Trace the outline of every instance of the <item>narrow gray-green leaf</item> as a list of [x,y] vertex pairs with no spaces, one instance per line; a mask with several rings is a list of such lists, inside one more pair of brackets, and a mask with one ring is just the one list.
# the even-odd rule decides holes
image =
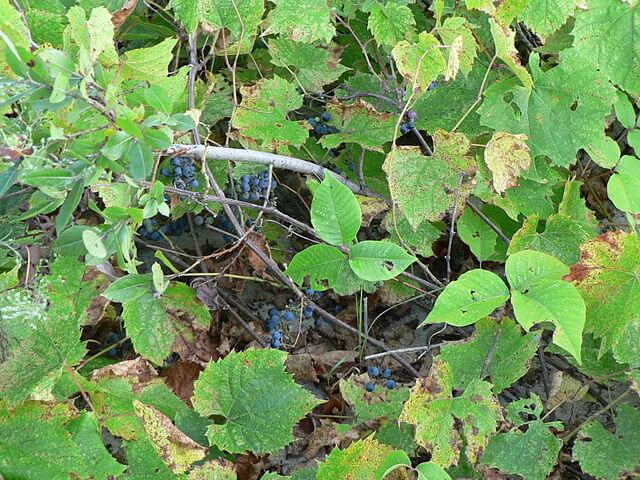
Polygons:
[[81,199],[84,189],[84,178],[78,178],[75,182],[71,190],[67,196],[60,209],[55,221],[56,232],[59,234],[64,230],[72,216]]

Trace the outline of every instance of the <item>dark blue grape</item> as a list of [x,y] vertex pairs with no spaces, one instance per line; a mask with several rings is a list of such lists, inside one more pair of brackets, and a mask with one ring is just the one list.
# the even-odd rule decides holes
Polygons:
[[306,318],[311,318],[313,315],[314,309],[312,306],[308,306],[303,309],[303,316]]
[[191,188],[195,188],[194,189],[199,187],[199,181],[196,179],[192,179],[190,183]]
[[326,325],[326,321],[324,319],[320,318],[316,318],[314,321],[314,326],[317,328],[322,328]]
[[375,384],[372,382],[368,382],[365,386],[366,390],[371,393],[372,392],[375,390]]
[[414,121],[416,120],[418,116],[417,112],[413,110],[410,110],[406,112],[405,116],[408,121]]
[[309,295],[314,295],[316,293],[314,289],[310,288],[307,288],[305,291],[306,294]]
[[308,119],[307,117],[307,122],[313,127],[315,127],[317,125],[317,121],[313,117],[309,117]]
[[158,232],[151,232],[149,235],[149,239],[153,241],[159,241],[162,237],[160,233]]
[[204,219],[202,216],[198,215],[197,214],[194,218],[194,224],[198,226],[200,226],[204,224]]
[[432,90],[438,87],[439,85],[440,84],[436,81],[431,81],[428,87],[428,91]]
[[321,120],[324,122],[329,122],[331,119],[332,118],[330,113],[326,112],[324,112],[321,117]]
[[266,189],[269,187],[270,183],[268,179],[261,179],[258,185],[260,189]]
[[380,371],[378,367],[372,365],[367,368],[367,369],[369,376],[373,378],[377,377],[380,373]]
[[289,310],[284,310],[282,315],[285,321],[290,322],[294,320],[295,318],[295,316],[293,312]]
[[397,384],[396,383],[394,380],[390,379],[386,381],[385,386],[386,388],[391,390],[395,389]]
[[403,135],[409,132],[410,130],[410,128],[405,124],[401,124],[400,127],[400,131]]
[[277,308],[273,307],[268,310],[268,315],[271,317],[275,316],[279,316],[279,311]]
[[259,200],[260,197],[258,193],[256,192],[251,192],[249,197],[250,201],[255,201]]
[[271,341],[271,347],[275,349],[279,349],[281,347],[281,343],[280,340],[275,340],[275,339]]
[[415,125],[413,121],[408,121],[406,124],[407,128],[411,129],[415,128]]
[[276,331],[272,333],[272,338],[275,340],[281,340],[282,338],[282,333],[280,331]]
[[169,177],[171,174],[171,170],[168,168],[165,167],[161,169],[161,175],[164,177]]
[[278,184],[275,180],[272,180],[271,183],[271,190],[275,190],[277,188]]
[[265,179],[268,180],[270,176],[268,171],[263,171],[259,173],[261,179]]
[[182,162],[180,157],[176,157],[171,160],[171,164],[174,166],[180,166]]
[[147,229],[145,227],[141,227],[138,231],[138,233],[142,236],[146,236],[148,233]]
[[391,370],[388,368],[384,368],[381,373],[382,377],[385,378],[390,378],[391,374]]
[[181,176],[183,172],[182,173],[182,168],[178,166],[177,165],[174,169],[174,174],[176,177],[180,177]]

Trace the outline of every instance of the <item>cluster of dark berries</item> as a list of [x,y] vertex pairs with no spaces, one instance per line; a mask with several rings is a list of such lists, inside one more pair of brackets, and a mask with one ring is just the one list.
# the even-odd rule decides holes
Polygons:
[[265,198],[269,189],[273,192],[277,186],[277,182],[274,180],[269,180],[269,171],[263,171],[256,175],[242,175],[239,182],[236,182],[235,189],[238,195],[238,198],[242,200],[255,202]]
[[329,134],[339,133],[340,130],[333,126],[326,124],[331,120],[331,116],[328,112],[324,112],[320,117],[311,117],[307,118],[307,122],[313,127],[314,131],[317,135],[321,136]]
[[414,123],[417,118],[417,114],[414,110],[410,110],[406,112],[405,117],[406,121],[400,124],[400,130],[403,135],[415,128],[415,123]]
[[[204,220],[208,225],[212,225],[220,230],[233,234],[235,231],[232,223],[226,215],[225,213],[221,213],[215,217],[208,217]],[[223,233],[223,240],[227,243],[233,240],[231,236]],[[196,218],[194,218],[194,223],[196,222]]]
[[144,220],[142,227],[137,231],[141,236],[147,240],[154,241],[158,241],[162,239],[163,235],[172,236],[179,236],[184,233],[188,226],[188,221],[186,216],[184,216],[174,221],[168,221],[162,224],[159,223],[156,217]]
[[[391,390],[395,389],[397,385],[395,380],[391,379],[391,371],[388,367],[381,370],[376,366],[370,365],[367,369],[368,374],[371,379],[376,379],[374,378],[381,377],[384,381],[384,385],[387,389]],[[365,389],[369,392],[374,392],[376,385],[374,381],[370,381],[365,385]]]
[[280,328],[285,321],[285,325],[290,323],[295,319],[295,315],[292,311],[287,309],[279,310],[273,306],[268,312],[269,316],[265,322],[266,329],[271,335],[270,347],[277,349],[281,347],[283,338],[283,333]]
[[171,167],[163,167],[160,171],[161,175],[166,178],[173,178],[173,183],[175,187],[185,190],[193,190],[198,188],[200,184],[197,178],[195,178],[196,171],[196,167],[192,159],[185,157],[176,157],[171,160]]
[[[129,339],[127,341],[117,346],[106,351],[106,356],[113,359],[124,358],[129,355],[131,347]],[[122,340],[125,336],[124,332],[111,331],[107,336],[105,340],[108,345],[114,344]]]

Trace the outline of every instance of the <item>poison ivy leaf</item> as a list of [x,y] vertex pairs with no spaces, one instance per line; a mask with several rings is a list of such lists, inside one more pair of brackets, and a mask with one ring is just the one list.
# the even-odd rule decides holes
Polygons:
[[523,21],[526,25],[542,37],[547,37],[558,30],[573,13],[575,8],[575,0],[529,0],[527,5],[523,12],[519,14],[519,19]]
[[512,320],[506,317],[499,323],[495,319],[487,318],[482,319],[477,322],[474,337],[467,342],[455,345],[444,345],[438,358],[448,363],[454,376],[452,386],[457,389],[465,389],[475,379],[482,379],[481,374],[488,376],[493,386],[493,390],[496,394],[501,392],[527,373],[530,361],[536,352],[538,345],[534,333],[521,334],[518,325]]
[[640,301],[639,275],[640,269],[640,241],[635,234],[627,234],[621,231],[606,233],[584,244],[581,248],[581,261],[570,268],[571,272],[566,278],[574,283],[586,303],[586,322],[585,331],[593,333],[594,337],[601,340],[600,356],[609,351],[613,351],[614,357],[622,363],[640,364],[640,358],[628,358],[629,351],[626,347],[628,341],[640,344],[640,335],[637,325],[640,320],[640,313],[636,307]]
[[363,375],[356,377],[352,376],[346,379],[341,379],[339,385],[341,394],[345,401],[354,408],[356,416],[354,422],[354,426],[358,425],[362,423],[385,418],[395,421],[399,416],[403,408],[404,403],[409,397],[409,389],[406,387],[400,387],[394,390],[382,389],[377,389],[373,392],[367,392],[365,388],[365,384],[368,380],[368,376]]
[[472,324],[491,313],[509,299],[509,292],[503,281],[495,274],[486,270],[475,269],[462,274],[457,280],[449,283],[438,297],[433,308],[421,326],[430,323],[446,323],[456,326],[464,326]]
[[563,442],[553,435],[546,424],[541,421],[535,421],[529,424],[527,431],[523,433],[518,430],[498,434],[492,437],[482,457],[482,462],[505,473],[519,475],[525,480],[545,480],[555,464]]
[[300,146],[308,136],[307,130],[298,122],[287,120],[287,112],[302,107],[302,97],[296,90],[294,85],[275,75],[273,79],[260,80],[255,86],[245,86],[241,88],[242,100],[239,106],[233,113],[231,120],[234,127],[238,129],[242,135],[256,141],[266,150],[275,150],[284,145],[291,145]]
[[147,405],[137,400],[133,400],[134,413],[138,416],[150,442],[157,453],[175,474],[185,473],[194,462],[204,459],[206,454],[206,449],[195,442],[178,429],[169,418],[152,406]]
[[467,155],[470,141],[462,134],[444,132],[438,129],[434,134],[434,155],[426,158],[417,147],[399,147],[391,151],[387,157],[383,167],[387,175],[393,199],[400,207],[414,230],[426,220],[440,220],[447,210],[452,207],[457,193],[458,203],[462,206],[471,190],[469,183],[462,182],[462,176],[475,174],[475,161]]
[[544,155],[550,158],[555,165],[568,166],[575,162],[577,150],[584,148],[594,161],[605,168],[613,166],[608,150],[613,140],[606,140],[604,135],[605,117],[611,112],[611,106],[615,99],[615,90],[598,71],[584,63],[565,63],[544,72],[540,69],[538,56],[534,54],[530,57],[529,64],[535,86],[530,94],[526,88],[518,86],[513,80],[499,82],[489,87],[485,93],[485,99],[479,109],[482,123],[496,130],[527,135],[533,158]]
[[253,452],[257,454],[274,452],[295,440],[292,430],[296,423],[316,406],[320,402],[294,382],[290,374],[285,371],[284,362],[287,356],[285,352],[271,349],[265,350],[249,349],[241,353],[232,352],[223,359],[209,364],[196,381],[193,402],[195,409],[203,415],[215,415],[224,417],[224,423],[210,425],[207,435],[211,444],[232,453]]
[[167,77],[168,67],[173,57],[172,52],[177,43],[177,39],[173,38],[167,38],[155,46],[130,50],[125,53],[122,71],[123,76],[128,79],[147,81],[151,83],[155,83],[161,81]]
[[351,478],[356,479],[370,479],[381,480],[388,466],[385,461],[394,451],[391,447],[378,443],[372,435],[364,439],[360,440],[353,443],[347,448],[343,450],[336,448],[330,452],[325,461],[319,465],[317,473],[317,480],[330,480]]
[[499,404],[491,392],[491,384],[474,380],[460,397],[452,398],[452,374],[448,365],[441,361],[434,361],[429,376],[418,379],[402,412],[400,420],[416,426],[416,442],[431,453],[431,461],[444,468],[456,464],[464,444],[466,456],[474,463],[487,444],[489,438],[496,430],[501,417]]
[[[490,18],[490,27],[495,46],[496,54],[511,70],[520,81],[526,90],[530,92],[533,86],[533,82],[531,76],[525,67],[521,65],[514,43],[515,39],[515,33],[507,27],[500,25]],[[532,57],[534,62],[538,60],[533,56]]]
[[593,421],[583,426],[578,434],[578,438],[573,448],[573,456],[580,464],[583,471],[598,478],[610,480],[615,480],[637,470],[640,466],[640,412],[630,404],[626,403],[618,406],[615,420],[616,430],[615,434],[609,433],[601,423]]
[[193,330],[203,330],[209,327],[210,315],[207,307],[196,298],[195,291],[185,284],[181,283],[172,283],[161,296],[154,295],[150,290],[135,299],[124,302],[122,316],[124,320],[128,335],[131,339],[135,350],[144,357],[158,364],[162,364],[165,358],[172,353],[175,341],[179,337],[184,341],[193,337]]
[[271,57],[271,63],[277,66],[286,67],[295,74],[295,78],[303,89],[310,92],[322,92],[324,86],[337,80],[348,68],[340,64],[340,51],[337,47],[322,48],[281,38],[269,40],[269,50]]
[[632,213],[640,213],[640,160],[632,156],[626,155],[621,158],[615,169],[617,173],[610,177],[607,186],[607,193],[609,198],[617,208],[625,212]]
[[507,259],[505,270],[512,288],[511,300],[517,321],[528,331],[536,322],[552,322],[555,326],[553,342],[565,350],[581,363],[580,355],[585,317],[585,303],[577,289],[570,283],[560,279],[569,272],[568,267],[554,257],[531,250],[525,250],[512,255]]
[[402,40],[409,39],[415,35],[415,19],[409,7],[394,2],[390,2],[385,5],[377,3],[373,5],[368,20],[368,27],[379,46],[392,47]]
[[618,119],[624,128],[633,129],[636,125],[636,116],[633,104],[627,95],[623,91],[618,91],[616,101],[614,104],[614,110]]
[[429,257],[434,255],[432,248],[433,243],[442,235],[442,231],[431,223],[427,222],[422,222],[414,232],[406,217],[399,212],[394,211],[387,214],[383,222],[384,227],[391,235],[391,241],[402,246],[415,255],[421,255],[425,257]]
[[591,238],[577,222],[564,214],[555,214],[548,218],[543,232],[538,233],[540,220],[537,215],[533,215],[526,219],[520,230],[512,238],[507,252],[511,255],[523,250],[534,250],[551,255],[568,265],[576,263],[579,259],[579,249],[580,245]]
[[[462,38],[460,58],[460,69],[466,77],[472,70],[476,56],[477,44],[465,18],[461,17],[448,17],[444,22],[442,26],[437,28],[437,32],[441,39],[444,46],[452,50],[452,46],[458,37]],[[451,51],[448,55],[451,56]]]
[[528,170],[531,162],[531,158],[528,145],[525,142],[527,136],[522,134],[516,135],[504,132],[495,132],[486,146],[484,153],[484,159],[493,176],[493,185],[496,192],[501,194],[509,188],[514,187],[518,185],[518,178],[521,172]]
[[276,5],[275,9],[271,12],[269,26],[270,31],[297,42],[312,43],[319,39],[325,44],[330,42],[335,34],[335,28],[331,21],[331,13],[327,3],[310,0],[272,0]]
[[402,247],[390,242],[369,240],[360,242],[351,247],[350,252],[349,264],[357,276],[367,281],[374,282],[388,280],[395,277],[401,273],[417,259],[407,253]]
[[575,17],[575,24],[572,34],[574,38],[574,48],[566,51],[564,55],[575,57],[576,62],[583,62],[587,68],[603,72],[613,83],[618,85],[628,93],[636,96],[640,94],[640,45],[637,40],[640,35],[640,13],[633,2],[621,2],[617,0],[588,0],[584,8],[578,8]]
[[432,34],[425,32],[421,32],[418,36],[417,43],[410,43],[405,40],[400,41],[393,47],[392,54],[399,71],[405,79],[412,84],[414,90],[422,91],[426,91],[431,82],[446,71],[446,62],[440,48],[441,46],[439,42]]
[[333,175],[327,172],[322,182],[314,191],[311,209],[311,221],[320,238],[333,245],[346,245],[354,239],[361,226],[362,214],[360,206],[353,192],[346,186],[333,177]]
[[324,148],[334,148],[343,143],[355,143],[365,148],[376,149],[393,139],[397,119],[389,113],[379,113],[370,105],[361,99],[349,105],[345,104],[328,104],[327,110],[332,116],[331,122],[340,132],[323,136],[320,142]]

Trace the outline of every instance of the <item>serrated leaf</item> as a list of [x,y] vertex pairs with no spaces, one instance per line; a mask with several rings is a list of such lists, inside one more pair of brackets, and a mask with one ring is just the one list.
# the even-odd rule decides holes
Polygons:
[[467,8],[480,10],[488,14],[500,24],[506,27],[511,24],[512,20],[523,11],[529,1],[530,0],[506,0],[499,2],[494,2],[491,0],[465,0]]
[[546,424],[540,421],[535,421],[529,424],[527,431],[523,433],[518,430],[514,432],[499,433],[491,438],[482,458],[482,462],[503,472],[521,476],[525,480],[545,480],[555,464],[563,442],[553,435]]
[[314,191],[311,209],[311,221],[320,238],[333,245],[346,245],[354,239],[361,226],[362,218],[362,212],[359,204],[354,194],[348,187],[337,180],[330,173],[326,173],[322,182]]
[[572,284],[560,279],[570,271],[562,262],[551,256],[531,250],[525,250],[512,255],[507,260],[505,268],[507,277],[512,287],[512,303],[517,321],[528,331],[536,322],[552,322],[555,326],[553,342],[568,352],[580,363],[580,356],[585,318],[585,303],[577,289]]
[[[187,480],[237,480],[236,467],[232,462],[228,461],[223,458],[209,461],[204,464],[198,465],[189,472]],[[288,477],[280,477],[283,478],[290,478]],[[279,476],[273,477],[278,478]]]
[[388,467],[385,461],[394,451],[391,447],[381,444],[372,435],[364,439],[360,440],[353,443],[347,448],[343,450],[336,448],[332,450],[323,463],[319,464],[316,480],[330,480],[351,478],[356,479],[364,479],[381,480],[384,473]]
[[616,434],[611,433],[599,422],[593,421],[582,427],[578,433],[578,437],[573,448],[573,456],[580,464],[583,471],[600,479],[615,480],[623,477],[630,472],[636,471],[640,466],[640,412],[630,404],[626,403],[618,406],[615,418]]
[[458,201],[461,206],[470,192],[470,182],[461,182],[461,176],[475,173],[475,163],[472,157],[468,156],[469,140],[462,134],[445,132],[438,129],[434,134],[434,156],[425,157],[417,147],[399,147],[391,151],[385,161],[383,168],[387,175],[392,197],[398,204],[414,230],[425,220],[440,220],[447,210],[452,208],[457,193]]
[[484,150],[484,159],[493,176],[493,182],[494,188],[497,193],[501,194],[509,188],[514,187],[518,185],[518,178],[521,172],[528,170],[531,163],[531,157],[528,146],[525,141],[528,138],[524,134],[515,135],[505,132],[495,132]]
[[[515,38],[515,32],[506,27],[501,25],[491,19],[489,20],[491,33],[495,45],[496,55],[507,65],[520,81],[529,93],[533,86],[533,81],[528,71],[520,62],[517,51],[514,44]],[[535,57],[533,57],[535,62]]]
[[[448,48],[449,59],[448,64],[451,64],[451,57],[453,53],[454,44],[457,40],[459,47],[458,56],[459,68],[466,77],[472,71],[476,55],[477,45],[472,32],[469,28],[466,19],[462,17],[448,17],[444,22],[442,26],[437,28],[437,32],[442,40],[444,46]],[[454,76],[450,78],[455,78],[455,74]]]
[[265,12],[264,0],[222,0],[198,2],[197,8],[202,10],[202,22],[205,29],[209,31],[227,29],[232,35],[216,46],[216,54],[225,55],[231,52],[249,53],[253,44],[253,38]]
[[467,342],[455,345],[444,345],[438,358],[448,363],[452,371],[453,377],[453,387],[457,389],[465,389],[473,379],[481,379],[483,371],[493,385],[493,391],[497,394],[507,388],[527,373],[531,358],[535,355],[538,345],[533,333],[521,335],[519,327],[513,320],[504,317],[500,323],[490,318],[484,318],[477,322],[474,337]]
[[509,291],[503,281],[495,273],[485,270],[475,269],[462,274],[457,280],[449,283],[438,297],[433,308],[425,320],[420,326],[430,323],[446,323],[457,326],[464,326],[472,324],[491,313],[509,299]]
[[611,112],[611,106],[615,99],[615,90],[598,71],[583,63],[565,63],[543,72],[539,65],[539,57],[533,53],[528,61],[535,87],[530,93],[527,88],[517,85],[514,80],[498,82],[488,88],[485,93],[485,98],[478,111],[481,115],[481,123],[496,130],[527,135],[533,158],[544,155],[550,158],[555,165],[568,166],[574,163],[579,149],[584,148],[596,163],[604,167],[612,167],[618,159],[612,163],[608,150],[613,139],[606,140],[604,132],[605,118]]
[[384,418],[394,420],[398,418],[403,408],[404,402],[409,398],[409,389],[403,386],[393,390],[383,389],[377,389],[373,392],[367,392],[365,386],[368,376],[363,375],[358,377],[353,376],[346,379],[341,379],[339,384],[340,392],[345,401],[352,406],[355,410],[356,417],[354,421],[354,425]]
[[281,38],[269,40],[269,51],[271,55],[271,63],[277,66],[286,67],[295,74],[295,78],[306,91],[313,92],[322,92],[324,86],[337,80],[348,68],[340,64],[340,51],[337,47],[322,48]]
[[571,267],[571,272],[566,278],[576,286],[586,304],[586,320],[585,331],[593,334],[595,338],[601,340],[600,356],[611,350],[616,359],[624,363],[629,362],[640,364],[640,358],[627,358],[630,352],[622,341],[640,344],[640,334],[637,328],[640,313],[636,307],[640,301],[640,241],[636,235],[618,231],[606,233],[582,245],[580,262]]
[[284,145],[291,145],[300,146],[308,137],[308,131],[298,122],[288,120],[287,115],[289,111],[302,107],[302,97],[296,90],[294,85],[275,75],[273,79],[260,80],[255,86],[245,86],[241,87],[242,100],[239,106],[233,113],[231,120],[233,126],[238,129],[242,135],[258,142],[264,150],[276,149]]
[[525,10],[519,15],[519,19],[523,21],[526,25],[542,37],[547,37],[559,29],[573,13],[575,8],[575,0],[529,0]]
[[394,131],[396,123],[396,117],[388,113],[379,113],[369,104],[361,99],[359,99],[351,104],[334,103],[327,105],[327,110],[333,118],[329,123],[340,131],[323,136],[319,143],[326,148],[334,148],[343,143],[354,143],[366,148],[377,149],[394,138]]
[[173,57],[172,51],[177,43],[177,39],[173,38],[166,38],[161,42],[151,47],[129,50],[125,53],[122,71],[123,76],[128,79],[147,81],[153,83],[161,81],[167,77],[169,64]]
[[385,5],[377,3],[373,5],[368,20],[368,27],[377,43],[381,46],[392,47],[402,40],[412,36],[414,33],[414,28],[416,23],[412,12],[408,6],[390,2]]
[[610,177],[607,186],[607,193],[609,198],[617,208],[625,212],[632,213],[640,213],[640,160],[632,156],[626,155],[621,158],[615,169],[617,173]]
[[465,455],[474,463],[485,447],[491,434],[495,432],[501,419],[500,408],[496,398],[491,393],[491,383],[474,380],[460,397],[452,398],[452,375],[449,366],[441,361],[434,361],[428,377],[418,378],[399,419],[415,426],[417,443],[430,452],[432,462],[442,467],[447,467],[457,463],[464,445]]
[[417,259],[406,252],[403,248],[396,244],[390,242],[369,240],[360,242],[351,247],[350,251],[349,264],[357,276],[367,281],[374,282],[388,280],[395,277],[401,273]]
[[391,235],[391,241],[402,246],[415,255],[421,255],[425,257],[429,257],[434,255],[432,248],[433,243],[442,235],[442,231],[430,222],[422,222],[414,232],[407,218],[399,212],[388,212],[383,224],[385,228]]
[[413,89],[422,92],[427,91],[429,84],[446,71],[446,62],[440,48],[441,46],[439,42],[432,34],[425,32],[421,32],[418,36],[417,43],[410,43],[405,40],[399,42],[392,48],[392,55],[402,76],[413,86]]
[[214,415],[224,417],[224,423],[210,425],[207,433],[210,443],[225,451],[236,453],[250,451],[258,454],[274,452],[296,439],[291,432],[296,423],[316,406],[320,402],[294,382],[292,376],[285,371],[284,364],[287,353],[274,349],[261,350],[249,349],[240,353],[232,352],[223,359],[209,364],[196,381],[193,401],[194,407],[200,414],[208,416]]
[[330,42],[335,34],[335,28],[331,20],[331,13],[327,3],[310,0],[271,0],[277,5],[271,14],[269,25],[269,31],[298,42],[311,43],[319,40],[326,44]]

